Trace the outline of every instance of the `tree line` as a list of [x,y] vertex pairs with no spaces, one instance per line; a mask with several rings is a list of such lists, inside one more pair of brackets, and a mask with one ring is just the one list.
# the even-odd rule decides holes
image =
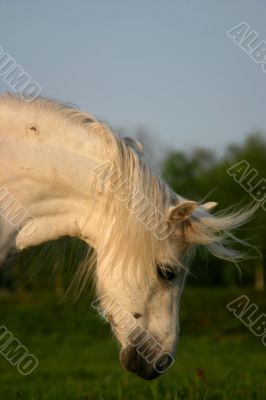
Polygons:
[[219,157],[209,150],[203,149],[196,149],[191,152],[187,153],[174,150],[169,153],[164,160],[162,168],[165,179],[176,192],[187,198],[201,202],[211,200],[220,203],[216,210],[229,209],[238,209],[256,201],[259,207],[254,218],[237,232],[237,236],[246,241],[256,248],[251,249],[251,259],[236,267],[224,261],[215,259],[211,256],[207,258],[205,254],[198,254],[192,265],[192,275],[189,280],[191,285],[222,285],[245,284],[254,285],[257,290],[264,290],[264,280],[266,248],[266,137],[260,133],[255,133],[248,136],[242,145],[230,144],[223,155]]

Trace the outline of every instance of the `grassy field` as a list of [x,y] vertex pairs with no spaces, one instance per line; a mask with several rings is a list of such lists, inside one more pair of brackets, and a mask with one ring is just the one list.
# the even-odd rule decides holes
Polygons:
[[90,307],[90,299],[72,305],[68,302],[59,300],[51,294],[0,294],[0,325],[4,324],[39,360],[39,367],[31,376],[22,376],[0,355],[0,399],[41,400],[73,400],[134,400],[180,399],[237,400],[247,399],[266,400],[266,349],[261,343],[260,339],[256,337],[226,309],[226,304],[241,294],[245,294],[265,312],[266,308],[265,294],[259,295],[250,290],[230,289],[198,289],[186,288],[181,304],[181,326],[182,330],[175,365],[167,374],[152,382],[146,382],[122,370],[118,360],[118,345],[111,335],[109,329]]

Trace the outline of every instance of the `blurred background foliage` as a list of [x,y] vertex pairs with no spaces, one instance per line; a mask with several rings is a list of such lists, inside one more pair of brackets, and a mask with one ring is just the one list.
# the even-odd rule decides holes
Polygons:
[[[218,157],[211,151],[204,149],[197,149],[189,154],[177,151],[173,151],[168,154],[163,164],[163,174],[170,186],[178,193],[185,197],[198,201],[217,201],[219,205],[216,210],[221,210],[232,207],[236,209],[252,203],[253,199],[227,172],[228,168],[243,160],[247,161],[252,168],[259,173],[252,183],[253,188],[262,178],[266,179],[266,137],[260,133],[255,133],[248,136],[242,145],[231,144],[227,148],[223,156]],[[237,236],[256,247],[261,256],[253,252],[254,258],[240,265],[240,269],[226,262],[204,254],[198,254],[192,265],[193,276],[189,278],[189,283],[195,285],[235,285],[239,283],[246,285],[254,285],[257,290],[264,290],[264,279],[266,248],[265,236],[266,232],[266,213],[261,206],[257,212],[255,218],[236,232]]]
[[[258,171],[258,175],[254,181],[254,185],[260,180],[266,177],[266,136],[258,132],[248,136],[243,144],[230,144],[223,155],[218,155],[211,151],[203,148],[197,148],[189,152],[185,152],[176,150],[166,151],[160,162],[161,172],[164,178],[175,191],[184,197],[198,201],[218,201],[217,211],[232,207],[237,208],[251,204],[253,200],[249,194],[227,173],[227,169],[242,160],[246,160],[250,166]],[[10,255],[0,270],[0,288],[12,291],[37,291],[44,287],[55,290],[58,295],[64,294],[72,279],[80,262],[86,257],[87,251],[86,244],[77,239],[63,238],[57,242],[47,243],[38,247],[26,250],[19,254]],[[203,249],[199,249],[191,267],[191,274],[188,279],[187,285],[194,286],[252,286],[258,291],[264,291],[266,244],[266,212],[260,207],[254,219],[236,232],[237,236],[247,241],[258,249],[262,256],[251,250],[254,257],[238,266],[215,258],[208,254]],[[137,135],[144,145],[149,154],[156,158],[153,143],[144,128]]]

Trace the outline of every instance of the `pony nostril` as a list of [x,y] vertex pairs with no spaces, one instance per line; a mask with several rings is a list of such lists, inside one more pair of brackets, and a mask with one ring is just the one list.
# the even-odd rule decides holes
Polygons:
[[174,360],[173,356],[169,353],[165,353],[156,362],[155,370],[159,373],[163,373],[167,370],[171,368],[174,362]]
[[133,313],[133,317],[136,319],[138,319],[142,317],[142,314],[138,313]]

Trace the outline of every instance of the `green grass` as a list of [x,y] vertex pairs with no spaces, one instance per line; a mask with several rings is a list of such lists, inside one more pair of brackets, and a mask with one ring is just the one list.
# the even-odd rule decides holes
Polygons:
[[249,399],[264,400],[266,391],[266,349],[258,338],[253,336],[225,307],[228,302],[244,292],[261,307],[261,312],[265,312],[266,304],[265,295],[258,295],[251,291],[232,289],[228,290],[214,289],[193,289],[187,288],[181,303],[181,325],[182,331],[174,367],[164,376],[152,382],[146,382],[121,369],[118,359],[118,345],[111,335],[109,329],[90,307],[90,301],[83,300],[73,306],[66,302],[61,302],[50,294],[16,295],[0,295],[0,325],[5,324],[13,333],[39,360],[39,367],[31,376],[22,376],[0,355],[0,399],[39,400],[79,400],[147,400],[167,399],[204,400],[244,400]]

